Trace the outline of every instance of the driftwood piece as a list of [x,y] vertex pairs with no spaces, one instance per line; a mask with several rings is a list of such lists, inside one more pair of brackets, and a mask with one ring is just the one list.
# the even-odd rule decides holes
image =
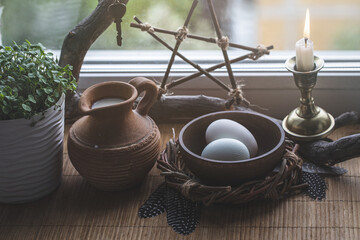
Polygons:
[[337,163],[343,162],[349,159],[360,156],[360,133],[341,138],[335,141],[331,142],[325,140],[321,140],[310,143],[300,144],[299,152],[302,157],[319,165],[333,165]]
[[77,92],[73,93],[68,93],[66,94],[65,105],[65,120],[66,124],[71,124],[81,117],[81,114],[79,110],[79,106],[80,94]]
[[[177,95],[175,96],[163,96],[154,104],[149,113],[149,116],[153,118],[156,123],[184,123],[199,116],[213,112],[226,110],[225,106],[226,100],[214,97],[204,96],[205,95],[185,96]],[[237,106],[232,109],[243,111],[252,111],[249,109],[241,106]]]
[[[99,0],[98,4],[96,8],[89,16],[84,19],[73,29],[69,32],[64,40],[62,47],[59,63],[60,66],[64,66],[69,63],[73,68],[73,73],[74,77],[78,80],[81,67],[83,63],[84,58],[88,50],[97,38],[111,25],[114,20],[112,16],[108,13],[108,8],[115,0]],[[121,2],[127,3],[129,0],[124,0]],[[115,36],[114,39],[115,42]]]
[[339,128],[344,126],[349,125],[360,123],[360,115],[359,113],[355,111],[350,111],[352,112],[347,112],[340,115],[335,119],[335,128]]
[[[334,141],[326,140],[320,140],[313,142],[300,144],[299,152],[305,159],[313,162],[320,165],[333,165],[347,160],[355,157],[360,156],[360,133],[344,137],[343,137]],[[335,128],[339,128],[344,126],[349,125],[360,123],[360,113],[353,111],[351,112],[347,112],[342,114],[335,119]]]

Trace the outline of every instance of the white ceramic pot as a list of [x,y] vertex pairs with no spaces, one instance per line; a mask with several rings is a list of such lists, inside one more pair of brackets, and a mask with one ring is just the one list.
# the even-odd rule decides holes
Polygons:
[[[23,203],[32,201],[40,198],[54,191],[59,185],[61,181],[63,153],[64,123],[64,108],[65,96],[63,95],[56,104],[62,106],[59,108],[52,107],[46,110],[43,120],[42,115],[38,115],[29,120],[24,119],[6,120],[0,120],[0,203]],[[35,120],[37,124],[31,126]]]

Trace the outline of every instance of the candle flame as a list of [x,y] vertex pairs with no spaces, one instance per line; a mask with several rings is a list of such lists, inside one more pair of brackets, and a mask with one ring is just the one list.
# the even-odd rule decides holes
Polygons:
[[309,39],[310,37],[310,23],[309,8],[307,8],[306,13],[306,17],[305,21],[304,32],[303,36],[305,39]]

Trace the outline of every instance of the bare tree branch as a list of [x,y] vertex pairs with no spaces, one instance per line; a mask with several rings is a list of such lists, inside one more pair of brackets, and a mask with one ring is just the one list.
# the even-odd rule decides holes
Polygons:
[[100,0],[96,8],[89,16],[84,19],[73,29],[69,32],[65,39],[63,43],[59,64],[60,66],[64,66],[69,63],[73,68],[73,73],[74,77],[78,80],[81,67],[83,63],[84,58],[88,50],[95,40],[110,26],[113,21],[113,19],[108,12],[108,8],[115,0]]

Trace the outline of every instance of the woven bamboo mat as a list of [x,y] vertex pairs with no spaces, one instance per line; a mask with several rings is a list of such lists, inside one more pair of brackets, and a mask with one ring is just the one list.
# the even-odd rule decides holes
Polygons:
[[[335,178],[327,178],[328,189],[326,199],[322,201],[314,201],[304,196],[298,195],[282,201],[269,202],[261,201],[235,206],[216,205],[202,209],[201,221],[195,232],[185,237],[175,233],[167,224],[165,214],[149,219],[140,219],[137,215],[138,208],[163,180],[159,175],[159,171],[155,168],[138,188],[124,192],[113,193],[98,191],[91,186],[78,174],[69,161],[65,147],[64,154],[64,172],[62,184],[54,193],[33,203],[17,205],[6,205],[0,204],[0,239],[124,239],[262,239],[266,240],[285,239],[325,239],[329,240],[348,239],[360,239],[360,163],[359,158],[348,161],[338,165],[349,170],[346,175]],[[360,125],[340,129],[332,134],[331,138],[335,139],[342,136],[360,132]],[[163,146],[172,135],[171,129],[174,125],[160,125]],[[175,125],[175,130],[178,134],[182,125]]]

